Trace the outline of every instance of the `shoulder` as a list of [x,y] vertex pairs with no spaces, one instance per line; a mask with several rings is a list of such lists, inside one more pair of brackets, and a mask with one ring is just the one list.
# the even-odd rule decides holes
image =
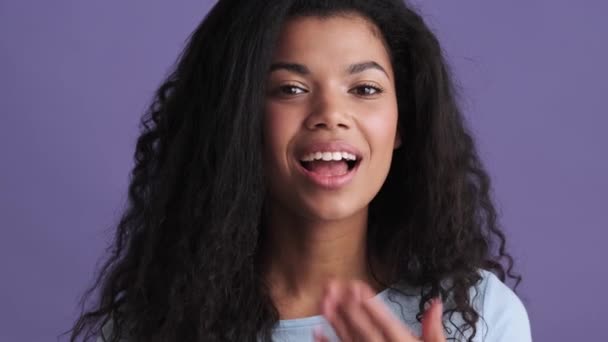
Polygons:
[[471,292],[471,301],[480,315],[480,321],[482,336],[482,341],[494,342],[511,341],[520,341],[522,342],[531,341],[531,333],[528,315],[525,307],[519,297],[492,272],[485,270],[479,270],[482,279]]

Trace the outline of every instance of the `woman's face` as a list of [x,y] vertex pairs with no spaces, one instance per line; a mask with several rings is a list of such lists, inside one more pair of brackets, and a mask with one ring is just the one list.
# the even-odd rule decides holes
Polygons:
[[294,214],[311,220],[335,220],[347,218],[365,209],[384,183],[390,167],[393,149],[398,146],[397,123],[398,113],[393,71],[389,55],[379,35],[374,33],[372,24],[361,17],[355,15],[347,17],[340,16],[331,18],[301,17],[290,19],[283,28],[274,51],[272,68],[268,77],[264,124],[264,153],[266,178],[269,185],[269,201]]

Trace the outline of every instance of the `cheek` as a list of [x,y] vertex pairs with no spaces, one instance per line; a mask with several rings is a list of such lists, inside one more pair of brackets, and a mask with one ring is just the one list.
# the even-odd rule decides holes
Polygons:
[[394,147],[395,139],[397,128],[397,119],[398,115],[396,109],[389,109],[391,110],[384,111],[375,115],[371,115],[365,119],[364,125],[368,142],[369,142],[372,154],[384,156],[391,155]]
[[265,108],[264,127],[264,143],[267,156],[276,162],[280,162],[280,159],[287,155],[288,148],[290,142],[298,131],[299,124],[297,120],[298,115],[276,105],[270,105]]

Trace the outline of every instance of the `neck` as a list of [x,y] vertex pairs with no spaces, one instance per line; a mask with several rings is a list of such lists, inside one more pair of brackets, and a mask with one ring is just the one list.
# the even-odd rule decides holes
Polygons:
[[352,280],[360,280],[367,283],[378,292],[382,289],[382,285],[378,284],[371,275],[368,263],[367,236],[367,208],[344,220],[324,221],[308,220],[288,214],[279,210],[269,210],[264,228],[265,236],[261,250],[264,278],[269,287],[273,300],[280,306],[287,303],[308,303],[308,307],[315,307],[322,297],[324,286],[329,279]]

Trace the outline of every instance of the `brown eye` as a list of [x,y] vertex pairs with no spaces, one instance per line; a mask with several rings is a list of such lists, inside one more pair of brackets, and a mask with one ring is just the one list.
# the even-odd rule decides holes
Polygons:
[[286,95],[297,95],[302,93],[305,92],[302,88],[292,85],[284,85],[286,86],[281,86],[279,89],[280,93]]
[[357,95],[364,96],[371,96],[379,94],[383,92],[383,89],[372,85],[366,84],[354,88]]

